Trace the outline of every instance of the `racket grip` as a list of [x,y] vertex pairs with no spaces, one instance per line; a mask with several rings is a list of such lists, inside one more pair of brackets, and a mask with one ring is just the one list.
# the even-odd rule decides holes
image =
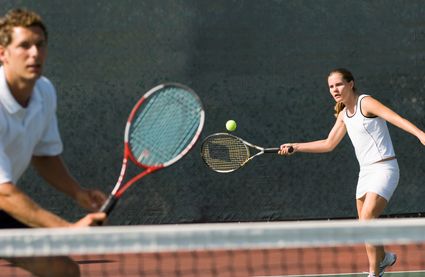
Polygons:
[[112,210],[115,206],[117,202],[118,198],[111,194],[100,209],[100,212],[104,212],[108,216]]
[[[280,148],[266,148],[265,150],[264,148],[264,153],[275,153],[279,152]],[[288,152],[291,153],[295,150],[294,149],[291,145],[288,149]]]
[[279,148],[266,148],[265,150],[264,148],[264,153],[276,153],[281,149]]

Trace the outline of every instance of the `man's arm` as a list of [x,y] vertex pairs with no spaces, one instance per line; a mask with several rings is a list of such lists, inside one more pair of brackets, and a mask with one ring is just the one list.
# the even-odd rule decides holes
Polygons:
[[0,209],[3,210],[21,222],[31,227],[67,227],[72,225],[66,221],[52,213],[42,208],[32,200],[23,192],[12,183],[4,183],[0,185]]
[[106,200],[106,196],[101,192],[97,190],[86,189],[82,188],[74,177],[70,173],[65,164],[60,156],[33,156],[32,160],[32,164],[39,174],[42,177],[51,185],[60,191],[70,196],[82,207],[91,211],[98,211],[102,205]]
[[106,216],[104,213],[95,213],[87,214],[86,216],[74,223],[71,223],[44,209],[37,204],[32,200],[23,192],[12,183],[4,183],[0,185],[0,209],[4,211],[19,221],[31,227],[81,227],[97,225],[101,222],[105,220]]

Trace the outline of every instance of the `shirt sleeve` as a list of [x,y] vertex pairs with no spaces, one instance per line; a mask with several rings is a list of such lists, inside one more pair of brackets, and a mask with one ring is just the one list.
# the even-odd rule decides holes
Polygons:
[[41,140],[37,144],[34,150],[33,154],[36,156],[53,156],[61,154],[63,150],[63,145],[60,136],[57,123],[56,114],[50,122],[50,123]]
[[45,101],[44,108],[49,109],[49,112],[47,113],[45,131],[44,129],[43,135],[35,147],[32,155],[39,156],[53,156],[61,154],[63,150],[63,144],[60,136],[56,112],[57,103],[56,98],[56,92],[52,84],[46,79],[44,79],[44,82],[39,85],[38,88],[43,95]]
[[13,174],[11,162],[10,158],[6,155],[5,148],[6,147],[3,138],[2,140],[3,134],[7,128],[6,125],[6,120],[2,117],[0,115],[0,185],[4,183],[11,182],[13,182]]
[[13,178],[12,170],[10,161],[6,154],[4,152],[2,143],[0,141],[0,185],[4,183],[11,182],[12,182]]

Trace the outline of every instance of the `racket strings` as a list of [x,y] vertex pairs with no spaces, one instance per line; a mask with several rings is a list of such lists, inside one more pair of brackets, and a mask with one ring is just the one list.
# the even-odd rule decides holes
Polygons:
[[197,131],[200,124],[202,107],[196,96],[180,88],[166,88],[161,91],[157,92],[147,99],[145,103],[139,110],[131,127],[129,138],[129,143],[133,154],[138,161],[147,165],[153,165],[162,164],[171,160],[187,148]]
[[[145,163],[154,164],[153,160],[161,160],[163,161],[169,159],[169,155],[174,156],[174,153],[169,150],[174,149],[178,151],[171,143],[164,143],[171,134],[177,134],[176,126],[185,124],[179,121],[180,117],[173,118],[172,107],[166,107],[170,105],[168,102],[158,101],[162,99],[158,99],[155,101],[149,101],[151,105],[155,102],[155,112],[151,112],[149,111],[140,117],[135,125],[135,128],[132,134],[132,138],[131,145],[137,147],[133,147],[133,151],[137,159],[142,162],[142,161],[146,155]],[[149,149],[151,153],[146,153],[141,149]],[[149,128],[151,135],[147,136],[146,132]],[[170,119],[174,124],[169,126]],[[161,115],[161,118],[157,116],[154,114]],[[154,152],[157,158],[153,155]]]
[[201,153],[204,160],[209,167],[216,171],[221,172],[229,172],[235,170],[244,164],[248,159],[250,154],[247,146],[241,141],[235,137],[230,136],[225,134],[220,134],[209,137],[205,140],[202,146]]

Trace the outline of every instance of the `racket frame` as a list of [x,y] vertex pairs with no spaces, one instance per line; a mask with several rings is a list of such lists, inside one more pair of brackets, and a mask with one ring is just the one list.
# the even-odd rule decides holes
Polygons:
[[[124,138],[124,151],[122,165],[119,177],[111,193],[106,201],[101,208],[100,211],[109,214],[116,204],[118,200],[127,189],[137,181],[149,174],[156,171],[169,166],[175,163],[188,153],[193,147],[199,138],[205,122],[205,111],[198,95],[190,88],[179,83],[163,83],[152,88],[143,95],[134,106],[131,111],[126,123]],[[192,94],[200,105],[201,109],[200,114],[200,121],[197,129],[191,140],[183,151],[170,160],[164,163],[152,166],[153,165],[146,165],[138,161],[132,152],[129,141],[130,132],[133,120],[142,104],[153,94],[161,90],[166,87],[178,87]],[[128,164],[128,160],[131,160],[137,167],[145,169],[144,171],[134,176],[123,185],[126,176]]]
[[[277,153],[281,149],[276,147],[272,148],[265,148],[251,143],[237,136],[227,133],[215,133],[210,135],[205,138],[202,144],[203,145],[209,140],[214,137],[219,136],[225,136],[230,137],[239,141],[245,146],[247,153],[248,158],[243,162],[237,168],[226,170],[219,170],[212,167],[208,164],[203,156],[202,150],[201,155],[204,161],[207,165],[209,167],[213,170],[220,173],[229,173],[237,170],[256,157],[261,155],[265,153]],[[250,147],[255,149],[259,151],[253,155],[251,155]],[[201,149],[203,148],[203,146],[202,145]]]
[[248,157],[241,165],[239,168],[243,166],[250,161],[256,157],[264,154],[265,153],[276,153],[281,149],[279,148],[264,148],[246,141],[243,139],[239,137],[232,135],[228,134],[240,140],[247,148],[249,154],[251,154],[249,147],[253,148],[259,151],[253,155]]

